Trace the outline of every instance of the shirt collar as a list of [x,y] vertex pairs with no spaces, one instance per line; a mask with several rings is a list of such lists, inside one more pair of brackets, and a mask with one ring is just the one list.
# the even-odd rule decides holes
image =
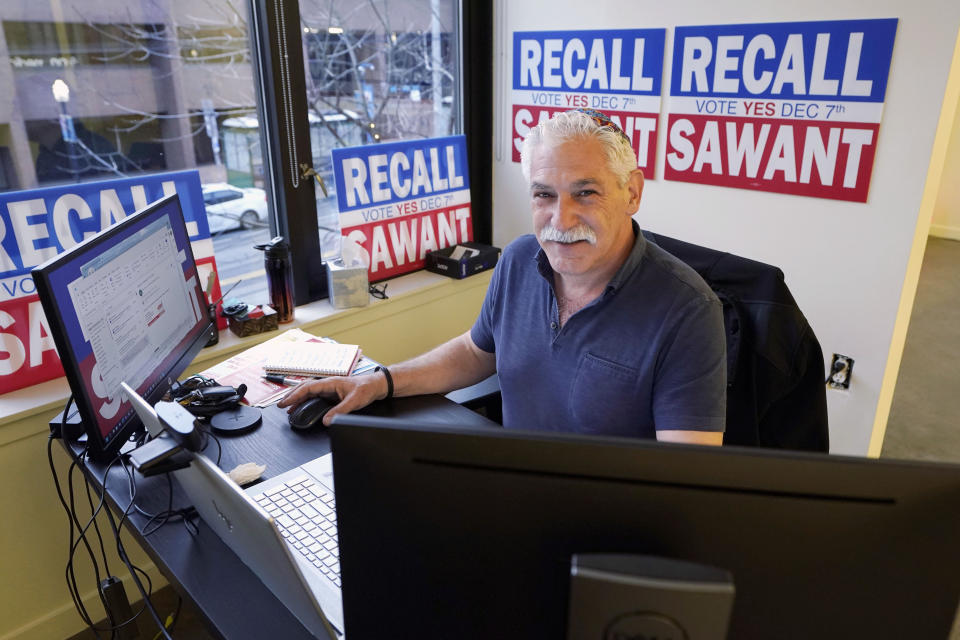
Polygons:
[[[631,218],[631,224],[635,239],[632,249],[626,259],[605,287],[607,292],[616,291],[623,285],[639,266],[645,253],[647,242],[643,235],[637,222]],[[545,253],[541,246],[535,257],[538,271],[542,277],[552,284],[553,280],[553,270]]]

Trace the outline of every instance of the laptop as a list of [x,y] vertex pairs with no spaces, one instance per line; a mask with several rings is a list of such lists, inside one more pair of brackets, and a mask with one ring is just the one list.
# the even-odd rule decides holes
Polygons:
[[[345,634],[339,576],[339,556],[333,499],[332,455],[328,454],[243,490],[214,463],[201,453],[194,453],[190,466],[173,472],[188,498],[204,521],[240,558],[315,637],[341,638]],[[128,386],[125,390],[143,424],[154,426],[161,424],[153,407]],[[318,524],[307,530],[308,524],[325,520],[330,525]],[[289,516],[291,507],[301,512],[296,518]]]

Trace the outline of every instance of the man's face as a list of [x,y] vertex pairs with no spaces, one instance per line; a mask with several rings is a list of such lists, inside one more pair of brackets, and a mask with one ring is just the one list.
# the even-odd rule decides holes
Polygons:
[[643,181],[641,172],[635,171],[622,187],[608,167],[607,158],[600,143],[593,137],[565,142],[553,148],[543,145],[534,149],[531,159],[530,184],[534,230],[553,270],[562,276],[609,279],[624,261],[634,242],[630,218],[639,205]]

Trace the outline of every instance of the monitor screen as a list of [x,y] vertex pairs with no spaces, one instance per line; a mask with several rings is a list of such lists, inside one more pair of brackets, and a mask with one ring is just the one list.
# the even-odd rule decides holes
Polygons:
[[132,433],[143,427],[121,390],[120,383],[125,381],[151,403],[160,399],[212,335],[213,328],[206,306],[179,200],[174,193],[124,219],[32,271],[39,297],[94,456],[105,458],[115,454]]
[[[727,447],[701,447],[612,438],[429,426],[361,416],[336,416],[331,431],[346,631],[354,637],[397,637],[397,629],[422,637],[564,639],[566,631],[573,554],[634,554],[714,568],[731,574],[734,592],[726,639],[892,638],[947,638],[960,597],[960,466],[867,459]],[[593,638],[650,637],[600,631]],[[656,637],[725,637],[680,634]]]

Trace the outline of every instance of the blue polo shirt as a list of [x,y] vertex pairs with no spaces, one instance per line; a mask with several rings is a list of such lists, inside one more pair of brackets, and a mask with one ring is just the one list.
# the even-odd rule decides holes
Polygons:
[[724,431],[726,392],[726,350],[721,303],[697,272],[644,238],[634,222],[635,244],[625,263],[610,281],[602,295],[572,316],[560,328],[551,266],[533,234],[522,236],[506,247],[493,275],[481,312],[470,333],[478,348],[495,354],[502,392],[504,426],[512,428],[654,438],[656,430]]

